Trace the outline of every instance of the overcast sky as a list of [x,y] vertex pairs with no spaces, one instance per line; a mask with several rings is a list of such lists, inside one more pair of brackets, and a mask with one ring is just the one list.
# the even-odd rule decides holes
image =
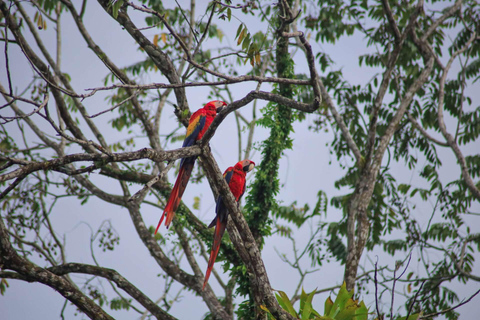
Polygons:
[[[66,245],[69,261],[92,264],[89,247],[91,228],[95,231],[106,220],[111,221],[120,236],[120,244],[114,252],[103,252],[96,250],[98,262],[103,266],[114,268],[155,301],[161,295],[163,283],[157,275],[163,273],[138,238],[127,211],[93,198],[81,207],[77,200],[67,198],[59,202],[51,217],[55,228],[66,235]],[[344,194],[346,190],[335,190],[334,183],[344,173],[326,145],[333,140],[332,132],[315,133],[308,129],[316,116],[309,115],[304,122],[295,124],[294,148],[285,152],[280,165],[280,179],[283,186],[277,198],[282,204],[289,204],[296,200],[300,206],[307,203],[314,208],[319,190],[324,190],[330,199],[334,196]],[[0,296],[1,319],[54,319],[59,317],[64,300],[60,295],[44,285],[8,280],[10,285],[4,296]],[[86,88],[101,86],[108,71],[105,67],[87,47],[69,16],[66,12],[62,19],[62,30],[66,37],[62,45],[63,56],[62,69],[71,76],[74,88],[80,93]],[[143,56],[130,36],[99,7],[95,1],[90,1],[85,17],[85,24],[95,40],[118,66],[126,66],[142,60]],[[358,68],[357,57],[361,54],[372,52],[373,48],[367,48],[361,35],[340,41],[334,45],[312,44],[315,51],[324,50],[333,57],[338,68],[342,67],[345,78],[355,84],[366,84],[377,71]],[[279,259],[275,249],[289,254],[292,244],[285,238],[274,236],[268,239],[263,256],[270,279],[273,288],[292,294],[298,283],[298,274]],[[212,149],[222,171],[238,161],[236,124],[231,114],[221,125],[211,143]],[[324,265],[319,272],[309,276],[303,284],[306,291],[333,286],[341,283],[343,276],[343,267],[333,261]],[[195,212],[206,223],[214,217],[214,199],[205,181],[201,185],[190,183],[183,197],[186,204],[191,205],[195,196],[201,197],[201,209]],[[10,44],[9,55],[13,81],[21,92],[31,78],[33,72],[21,53],[14,45]],[[183,292],[184,299],[172,307],[171,314],[181,319],[196,319],[207,311],[202,299]],[[460,174],[451,150],[438,149],[445,160],[441,172],[445,181],[453,179]],[[190,109],[195,110],[207,101],[207,90],[200,88],[186,88]],[[125,138],[106,123],[112,114],[108,113],[95,119],[110,143]],[[409,173],[402,165],[396,166],[393,172],[407,182],[425,183],[417,175],[424,165],[420,160],[417,169]],[[109,107],[101,92],[83,102],[91,115]],[[231,23],[224,21],[215,21],[226,34],[223,45],[233,44],[238,22],[233,18]],[[161,134],[168,134],[178,124],[170,105],[162,117]],[[147,225],[156,225],[161,214],[159,210],[147,205],[142,205],[142,214]],[[90,179],[100,183],[108,193],[121,193],[118,185],[92,172]],[[480,299],[476,298],[473,302],[459,309],[463,319],[473,319]],[[236,99],[255,88],[256,83],[245,83],[231,86]],[[379,265],[394,266],[394,261],[405,257],[388,257],[379,250],[369,256],[379,255]],[[431,212],[431,204],[419,204],[416,214],[419,221],[427,220]],[[251,33],[266,27],[255,19],[242,17]],[[120,313],[104,308],[116,319],[127,319],[138,318],[136,312]],[[306,226],[296,232],[300,246],[307,241],[310,229]],[[339,221],[342,213],[329,206],[328,217],[321,220]],[[47,45],[53,48],[55,42],[51,22],[47,31],[39,31],[48,36]],[[0,81],[5,86],[5,57],[2,53],[0,57]],[[323,303],[327,295],[323,294],[314,298],[314,306],[323,311]],[[475,284],[471,284],[459,292],[461,299],[476,290]],[[256,127],[255,140],[261,142],[269,133]],[[306,66],[298,54],[296,72],[307,73]],[[467,154],[478,153],[480,146],[478,142],[463,150]],[[148,140],[139,137],[136,141],[136,150],[148,146]],[[252,107],[252,103],[241,110],[244,117],[251,118]],[[69,305],[65,313],[67,319],[73,318],[76,309]],[[197,19],[201,18],[205,8],[203,3],[197,3]],[[260,152],[254,152],[251,159],[259,165],[261,159]],[[162,81],[157,75],[150,75],[143,82]],[[472,94],[473,101],[480,101],[478,90]],[[209,281],[213,288],[219,289],[213,276]],[[307,257],[301,265],[309,269],[310,262]],[[149,30],[144,33],[152,38],[157,30]],[[372,267],[363,254],[363,259],[367,269]],[[106,281],[103,285],[107,293],[112,291]],[[132,193],[141,187],[134,184],[130,189]],[[84,279],[83,275],[72,275],[72,279]],[[173,169],[169,174],[171,181],[175,181]],[[43,265],[39,259],[32,257],[33,262]],[[373,298],[366,295],[365,300],[371,303]],[[266,102],[258,101],[259,107],[264,106]],[[184,268],[190,273],[190,267],[185,263]],[[178,141],[172,148],[182,146]],[[480,212],[478,204],[473,212]],[[40,124],[40,117],[33,117]],[[162,227],[161,231],[164,235],[167,231]],[[207,269],[204,261],[201,269]],[[12,124],[9,130],[16,130]],[[211,42],[212,47],[219,45]],[[86,318],[81,315],[76,318]]]

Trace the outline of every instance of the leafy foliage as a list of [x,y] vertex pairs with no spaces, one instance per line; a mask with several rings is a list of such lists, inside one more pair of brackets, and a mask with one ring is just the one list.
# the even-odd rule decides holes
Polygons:
[[[302,288],[302,292],[300,296],[300,307],[298,313],[295,309],[287,295],[282,291],[278,291],[276,297],[281,307],[297,319],[306,320],[310,319],[317,320],[367,320],[370,313],[364,302],[353,299],[354,293],[353,289],[349,291],[347,291],[345,282],[340,288],[334,302],[329,296],[326,300],[324,306],[324,315],[321,315],[318,311],[313,308],[312,301],[316,292],[315,290],[307,294]],[[408,316],[408,320],[415,320],[420,319],[422,313],[417,313]],[[268,313],[269,319],[275,319],[266,307],[261,307]],[[395,320],[407,320],[407,317],[399,317]]]
[[[343,266],[349,265],[348,237],[356,239],[361,230],[347,229],[352,201],[376,156],[380,157],[371,195],[366,201],[367,236],[363,263],[375,249],[395,258],[416,254],[417,264],[404,282],[407,300],[405,309],[416,313],[407,319],[417,319],[419,315],[451,310],[444,315],[452,320],[459,316],[453,308],[461,299],[461,291],[453,291],[448,282],[475,283],[480,239],[471,221],[477,216],[479,200],[443,150],[450,149],[441,130],[439,106],[444,108],[448,131],[465,156],[465,169],[480,189],[480,156],[476,147],[480,134],[480,107],[473,94],[480,77],[479,8],[476,0],[466,0],[450,15],[451,3],[427,0],[419,12],[415,1],[323,0],[288,2],[292,9],[298,4],[298,16],[289,20],[287,12],[279,12],[277,3],[246,1],[232,5],[232,1],[210,2],[204,12],[159,0],[139,0],[141,4],[160,15],[145,14],[122,0],[107,0],[106,10],[116,19],[123,15],[138,16],[136,30],[146,36],[149,48],[168,58],[183,83],[220,82],[240,75],[303,80],[312,79],[304,61],[306,50],[297,37],[285,37],[282,32],[300,30],[312,45],[315,63],[325,90],[322,105],[312,116],[272,101],[263,106],[259,120],[255,106],[251,123],[239,112],[235,114],[242,153],[241,134],[260,126],[268,132],[268,139],[256,143],[261,159],[249,188],[243,212],[260,248],[274,233],[292,240],[310,226],[314,231],[305,248],[299,249],[298,257],[308,257],[311,268],[323,267],[333,260]],[[185,137],[182,123],[191,111],[173,98],[176,88],[133,91],[110,67],[111,72],[102,81],[110,87],[104,101],[114,110],[104,122],[99,118],[92,120],[82,106],[81,96],[69,95],[70,74],[60,73],[54,76],[67,79],[55,86],[62,88],[59,100],[45,106],[38,120],[46,121],[61,100],[65,103],[74,123],[86,131],[84,145],[70,128],[61,130],[69,139],[50,129],[39,141],[29,140],[25,114],[0,126],[0,174],[7,168],[19,169],[33,162],[45,162],[79,150],[106,155],[133,150],[147,138],[151,148],[167,150]],[[63,244],[50,220],[57,202],[64,198],[81,205],[91,205],[94,198],[109,199],[111,191],[95,185],[97,176],[82,164],[78,166],[61,165],[55,171],[41,170],[21,179],[0,203],[2,218],[9,230],[14,247],[27,258],[37,257],[48,266],[66,262]],[[315,187],[318,192],[315,205],[294,201],[286,205],[278,197],[281,185],[279,164],[286,150],[295,150],[291,132],[303,121],[317,134],[333,133],[326,149],[344,171],[334,184],[335,192],[321,181]],[[224,286],[227,297],[217,299],[244,320],[259,317],[260,311],[254,301],[249,272],[226,235],[218,257],[233,281]],[[353,292],[342,287],[335,300],[327,299],[323,316],[312,307],[314,292],[300,294],[300,307],[297,311],[284,292],[278,291],[277,300],[284,310],[299,319],[366,319],[367,311],[364,304],[353,299]],[[151,161],[104,163],[100,161],[94,172],[118,183],[124,193],[111,202],[117,206],[130,197],[130,189],[146,184],[164,168],[164,164]],[[193,256],[199,257],[211,241],[212,233],[195,215],[202,207],[204,199],[195,194],[191,208],[182,204],[177,213],[175,230],[185,230]],[[68,1],[37,0],[25,18],[19,10],[11,10],[25,33],[29,15],[42,36],[57,29],[55,16],[74,13],[67,7]],[[147,53],[145,44],[137,43],[140,59],[119,68],[133,83],[165,82],[160,65]],[[142,240],[165,248],[165,256],[179,266],[185,257],[179,234],[174,231],[145,240],[155,229],[147,227]],[[30,102],[41,104],[56,88],[36,74],[24,93],[2,106],[2,113],[15,103]],[[120,245],[120,236],[108,220],[92,230],[91,247],[110,255]],[[311,103],[314,97],[313,87],[287,84],[279,81],[272,85],[257,81],[258,88],[294,100]],[[111,298],[88,280],[82,290],[100,305],[116,310],[133,310],[132,299]],[[365,81],[351,75],[329,48],[351,42],[350,48],[358,55],[358,76],[368,72],[372,77]],[[171,189],[165,178],[148,190],[143,206],[163,207]],[[236,84],[220,85],[215,84],[204,88],[206,98],[233,101],[239,98]],[[424,38],[428,46],[428,53],[436,56],[433,70],[415,92],[409,91],[425,69],[427,58],[418,41]],[[167,133],[160,125],[166,113],[173,118],[173,108],[177,118]],[[412,99],[394,128],[389,127],[410,94]],[[103,143],[102,133],[109,126],[117,133],[113,141]],[[190,182],[204,182],[205,174],[198,165]],[[366,296],[368,278],[358,279],[359,294]],[[186,45],[198,68],[190,65],[180,41]],[[164,272],[165,294],[170,292],[173,280]],[[441,84],[449,58],[453,62],[443,88]],[[2,296],[10,283],[1,278],[0,291]],[[359,164],[352,148],[352,141],[360,154]],[[102,63],[107,63],[105,54],[95,53]],[[161,301],[166,310],[176,301]],[[55,72],[52,61],[46,61],[49,71]],[[387,145],[384,154],[377,153],[383,143]],[[78,23],[87,23],[80,11]],[[379,284],[393,280],[384,275]],[[260,30],[251,21],[262,22]],[[0,185],[9,189],[9,183],[2,181]],[[18,89],[8,88],[7,96]],[[317,148],[317,141],[313,140],[310,147]],[[352,140],[347,139],[342,123]],[[477,39],[468,44],[475,32]],[[410,21],[418,13],[414,26]],[[2,26],[8,27],[1,14]],[[291,264],[300,271],[300,264]],[[391,130],[392,137],[384,141]]]

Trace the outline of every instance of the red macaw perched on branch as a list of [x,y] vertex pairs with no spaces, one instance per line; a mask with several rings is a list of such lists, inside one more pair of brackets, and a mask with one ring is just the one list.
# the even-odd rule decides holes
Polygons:
[[[216,206],[216,216],[207,228],[215,227],[214,240],[210,256],[202,290],[204,289],[208,281],[211,272],[220,247],[221,239],[225,231],[229,213],[221,195],[217,197]],[[246,173],[252,171],[256,164],[250,160],[246,159],[239,162],[233,167],[228,167],[224,173],[224,177],[229,187],[237,202],[240,200],[245,191],[246,185]]]
[[[219,111],[227,105],[225,102],[216,100],[208,102],[204,107],[196,111],[190,118],[185,139],[182,147],[186,147],[194,145],[196,141],[201,139]],[[188,183],[197,156],[182,158],[180,166],[180,170],[166,206],[154,234],[156,234],[166,214],[165,226],[168,228],[180,203],[181,198]]]

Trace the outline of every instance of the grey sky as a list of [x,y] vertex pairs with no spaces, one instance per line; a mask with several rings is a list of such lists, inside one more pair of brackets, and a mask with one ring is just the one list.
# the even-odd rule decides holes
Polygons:
[[[61,234],[66,233],[68,261],[93,264],[90,254],[89,241],[91,233],[88,223],[94,231],[106,220],[110,220],[120,236],[120,244],[115,251],[103,253],[95,247],[98,261],[102,266],[114,268],[155,301],[162,292],[162,279],[156,276],[162,273],[138,237],[126,210],[92,198],[82,207],[77,199],[61,199],[51,218]],[[334,188],[334,182],[344,174],[335,157],[326,145],[333,140],[332,130],[316,134],[307,128],[316,116],[309,115],[304,122],[295,124],[294,149],[286,152],[280,164],[280,178],[283,185],[277,199],[284,204],[289,204],[296,200],[298,205],[309,204],[311,208],[315,205],[318,191],[323,189],[330,198],[346,192]],[[10,287],[4,296],[0,296],[1,318],[6,320],[29,319],[58,319],[64,299],[53,290],[42,285],[9,280]],[[80,93],[87,88],[103,86],[103,79],[108,71],[87,47],[68,13],[64,13],[62,26],[64,35],[62,69],[71,76],[75,90]],[[95,1],[90,1],[85,17],[85,24],[95,40],[118,66],[126,66],[141,60],[143,56],[130,36],[100,8]],[[325,50],[336,62],[335,68],[342,68],[346,79],[356,84],[365,84],[377,71],[358,67],[357,56],[374,50],[366,47],[361,35],[339,41],[336,45],[313,44],[314,51]],[[289,254],[292,244],[285,238],[274,236],[268,238],[266,248],[262,253],[273,289],[283,290],[290,296],[297,286],[298,274],[280,259],[274,249]],[[238,161],[237,134],[235,130],[235,120],[231,114],[223,123],[210,143],[214,154],[222,170]],[[320,271],[307,277],[304,285],[306,292],[340,284],[343,277],[343,267],[334,261],[324,264]],[[206,181],[201,184],[189,184],[183,198],[186,205],[191,205],[195,196],[201,197],[201,207],[196,213],[206,223],[214,217],[214,199]],[[14,84],[20,92],[31,78],[32,70],[16,46],[10,44],[9,50],[10,66]],[[202,300],[186,292],[182,292],[183,300],[172,307],[171,313],[180,319],[197,319],[208,311]],[[446,159],[441,172],[446,182],[459,176],[459,170],[451,150],[438,150]],[[95,119],[95,123],[102,129],[108,142],[119,141],[125,137],[107,124],[112,115],[108,113]],[[207,90],[202,88],[188,88],[187,93],[191,110],[197,110],[207,99]],[[101,92],[84,101],[89,113],[93,114],[110,107]],[[172,109],[169,105],[162,116],[161,134],[168,134],[178,125]],[[226,34],[223,45],[233,43],[238,22],[233,18],[231,23],[224,21],[215,21]],[[417,168],[413,172],[405,170],[403,164],[397,165],[394,170],[407,182],[411,180],[425,183],[417,176],[423,165],[420,160]],[[161,214],[158,209],[148,205],[142,205],[142,215],[147,225],[156,225]],[[117,185],[93,172],[89,178],[99,182],[110,194],[121,191]],[[463,319],[474,319],[479,297],[474,302],[459,309]],[[394,266],[394,261],[405,257],[389,257],[377,249],[370,256],[379,255],[379,265]],[[233,85],[236,100],[255,87],[255,83]],[[431,204],[420,203],[417,212],[419,221],[430,218]],[[254,18],[241,18],[252,32],[266,27]],[[127,313],[113,311],[106,307],[107,312],[117,319],[139,318],[134,311]],[[307,241],[309,233],[308,226],[294,232],[300,244]],[[50,23],[48,30],[39,32],[47,37],[46,43],[53,48],[54,44],[53,28]],[[302,54],[298,51],[296,71],[306,73],[307,69]],[[338,221],[342,213],[329,206],[327,221]],[[5,57],[2,53],[0,57],[0,82],[5,86]],[[475,142],[462,150],[467,154],[478,153],[480,142]],[[258,126],[255,133],[255,141],[262,141],[269,133]],[[327,295],[323,294],[314,298],[314,306],[323,311],[323,303]],[[165,81],[156,73],[142,80],[146,83]],[[462,298],[475,291],[476,287],[470,285],[460,291]],[[135,139],[137,149],[149,146],[147,139]],[[251,118],[252,108],[252,103],[241,110],[244,117]],[[67,319],[74,318],[75,308],[69,305],[65,313]],[[197,19],[205,10],[205,3],[197,3]],[[250,158],[258,164],[262,160],[258,150]],[[471,94],[474,101],[480,101],[480,94],[477,90]],[[104,281],[103,286],[108,294],[113,292],[108,283]],[[302,266],[309,269],[310,259],[304,258]],[[215,290],[219,286],[212,276],[210,283]],[[131,192],[137,191],[141,186],[131,185]],[[365,296],[365,301],[372,304],[372,296]],[[33,255],[32,261],[42,265],[41,261]],[[174,169],[169,174],[170,181],[174,181]],[[73,279],[84,279],[82,275],[72,275]],[[34,116],[35,122],[43,123],[39,116]],[[157,30],[144,32],[152,37]],[[478,218],[472,218],[472,224],[478,225]],[[480,212],[478,202],[473,212]],[[371,264],[365,260],[366,268],[371,269]],[[181,147],[180,142],[168,148]],[[17,130],[14,125],[9,124],[10,130]],[[206,262],[202,262],[202,270],[206,270]],[[216,47],[218,43],[210,42],[209,46]],[[188,264],[184,263],[183,267],[190,272]],[[217,263],[216,268],[221,271],[221,264]],[[259,108],[266,102],[258,101]],[[167,234],[166,230],[162,227],[161,234]],[[81,314],[78,319],[86,317]]]

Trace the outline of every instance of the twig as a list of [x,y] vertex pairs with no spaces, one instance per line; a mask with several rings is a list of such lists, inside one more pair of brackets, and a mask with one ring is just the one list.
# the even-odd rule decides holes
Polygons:
[[404,270],[397,279],[396,275],[396,271],[398,270],[401,265],[400,261],[396,263],[396,268],[395,266],[394,272],[392,288],[391,300],[390,313],[390,319],[393,319],[393,311],[395,292],[395,287],[397,280],[401,278],[403,276],[407,269],[410,263],[412,255],[410,253],[409,258],[407,264]]
[[379,310],[378,295],[378,281],[377,274],[378,268],[377,270],[378,260],[378,255],[377,257],[377,261],[375,263],[374,283],[375,285],[375,303],[378,319],[382,319],[382,317]]
[[154,83],[142,85],[136,84],[116,84],[109,86],[90,88],[84,89],[91,92],[87,94],[77,94],[71,93],[67,94],[74,97],[82,98],[87,98],[93,96],[96,92],[121,88],[144,90],[153,89],[168,89],[170,88],[174,89],[191,87],[214,86],[233,84],[252,81],[270,83],[282,83],[296,85],[309,85],[311,84],[309,80],[271,77],[264,77],[252,75],[242,75],[244,76],[230,77],[230,76],[223,80],[206,82],[197,82],[175,83]]
[[143,198],[148,190],[156,183],[161,180],[166,173],[170,170],[175,162],[176,161],[169,161],[167,167],[163,170],[156,176],[147,183],[142,189],[138,191],[132,196],[127,200],[130,202],[136,202],[141,198]]
[[467,50],[470,46],[477,38],[477,34],[474,32],[462,48],[453,53],[443,71],[443,73],[440,79],[439,88],[438,110],[437,117],[439,127],[448,144],[454,153],[460,165],[463,178],[468,188],[477,199],[480,199],[480,190],[476,186],[472,178],[469,173],[467,164],[465,158],[453,136],[448,132],[445,124],[443,111],[444,107],[444,99],[445,91],[444,93],[445,84],[448,72],[456,57]]
[[406,112],[407,116],[409,120],[414,126],[416,129],[420,131],[420,132],[424,137],[438,145],[445,147],[446,147],[450,146],[447,144],[449,143],[443,142],[435,138],[428,134],[428,133],[415,119],[409,112]]
[[98,116],[113,110],[131,100],[137,96],[140,92],[139,90],[135,90],[132,95],[131,95],[127,98],[110,108],[93,115],[87,117],[90,118],[94,118]]
[[421,285],[417,291],[413,300],[409,307],[408,312],[405,319],[408,320],[410,315],[412,311],[418,296],[420,293],[423,287],[427,280],[423,280]]
[[[36,108],[32,111],[30,113],[19,116],[5,117],[1,117],[2,119],[6,119],[4,123],[2,123],[2,124],[18,119],[23,119],[31,116],[36,113],[39,113],[48,103],[49,99],[49,95],[50,94],[46,93],[44,95],[44,101]],[[2,92],[1,92],[2,94],[4,93]]]
[[479,289],[471,296],[466,300],[463,301],[455,306],[452,307],[435,313],[425,315],[420,317],[420,319],[425,319],[437,316],[443,314],[444,314],[453,310],[471,301],[474,297],[480,293],[480,289]]
[[[4,53],[5,57],[5,61],[6,69],[10,95],[14,94],[13,93],[11,77],[10,70],[9,58],[8,51],[8,45],[9,41],[8,36],[8,20],[7,23],[5,25],[5,38],[4,36],[5,42],[5,49]],[[10,4],[8,9],[9,13],[13,4],[14,3],[10,3]]]

